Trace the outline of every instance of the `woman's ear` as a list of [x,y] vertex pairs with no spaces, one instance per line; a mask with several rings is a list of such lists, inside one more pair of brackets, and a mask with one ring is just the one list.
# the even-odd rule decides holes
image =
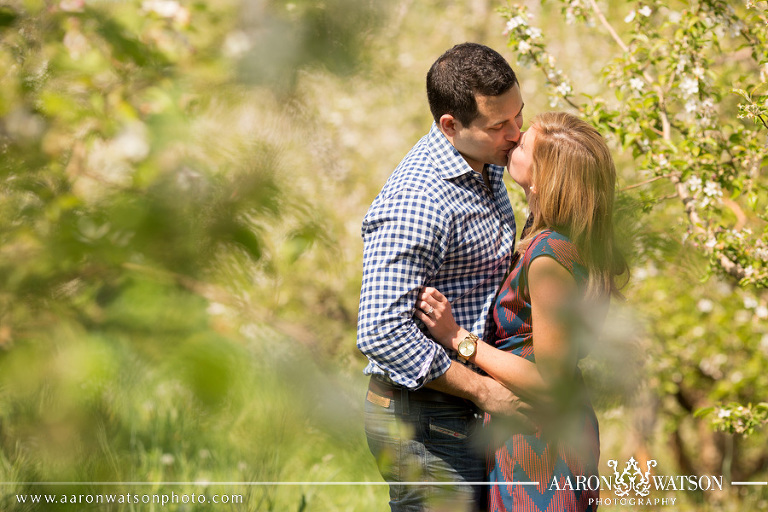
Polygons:
[[529,189],[531,193],[536,194],[536,191],[535,184],[531,184],[531,185]]

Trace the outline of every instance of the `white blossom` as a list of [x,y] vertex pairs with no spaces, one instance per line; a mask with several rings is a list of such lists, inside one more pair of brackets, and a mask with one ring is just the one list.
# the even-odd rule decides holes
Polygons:
[[539,28],[535,27],[530,27],[524,32],[532,39],[537,39],[542,37],[542,32]]
[[190,16],[189,10],[181,5],[175,0],[145,0],[142,4],[142,10],[149,13],[150,12],[164,18],[172,19],[178,23],[186,24],[189,22]]
[[629,80],[629,84],[631,88],[640,91],[642,90],[645,84],[645,82],[641,79],[637,78],[633,78]]
[[636,15],[636,11],[634,10],[632,10],[624,19],[625,22],[628,23],[632,22],[634,19]]
[[685,98],[690,97],[690,96],[699,92],[698,80],[688,77],[682,80],[679,86]]
[[768,318],[768,307],[762,305],[757,307],[755,311],[755,315],[760,319],[764,319]]
[[568,83],[564,82],[562,82],[556,87],[556,91],[559,95],[564,96],[568,95],[572,92],[572,88],[571,87]]
[[508,34],[519,26],[526,26],[527,24],[526,19],[518,15],[508,21],[505,28],[504,35]]
[[694,175],[695,176],[690,177],[686,182],[686,184],[688,188],[691,192],[695,192],[701,189],[702,181],[699,177]]
[[722,197],[723,193],[720,187],[717,183],[711,181],[707,181],[703,191],[705,195],[713,198]]
[[697,305],[697,309],[703,313],[709,313],[713,310],[714,306],[713,302],[710,300],[706,299],[702,299],[698,301]]
[[687,55],[680,55],[678,62],[676,66],[676,71],[679,73],[684,71],[686,67],[690,64],[690,57]]
[[530,51],[531,47],[531,46],[527,41],[523,40],[518,43],[518,51],[522,52],[526,52]]
[[644,6],[637,11],[642,15],[646,17],[649,17],[652,13],[653,12],[651,8],[648,6]]
[[174,0],[147,0],[142,3],[142,9],[147,12],[153,12],[161,17],[170,18],[174,17],[181,8],[180,4]]

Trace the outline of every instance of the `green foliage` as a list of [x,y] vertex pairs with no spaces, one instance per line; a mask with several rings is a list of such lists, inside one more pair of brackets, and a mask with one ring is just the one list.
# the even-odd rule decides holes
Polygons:
[[703,417],[715,412],[717,413],[717,418],[712,422],[718,430],[734,434],[743,434],[750,435],[768,423],[768,403],[763,402],[756,405],[748,404],[746,407],[736,403],[732,403],[725,406],[704,408],[697,411],[695,417]]
[[[573,86],[546,50],[541,30],[530,25],[525,8],[513,6],[501,10],[506,19],[510,43],[523,64],[533,63],[544,71],[554,104],[561,100],[578,109],[624,150],[631,150],[637,170],[634,179],[645,178],[644,183],[659,180],[667,182],[688,218],[687,234],[711,260],[713,272],[738,278],[743,285],[768,286],[768,240],[764,221],[759,221],[768,203],[765,185],[758,177],[766,156],[762,134],[766,96],[757,93],[765,87],[767,58],[760,44],[766,36],[764,7],[753,5],[740,15],[724,1],[706,1],[691,4],[679,11],[661,4],[639,4],[624,20],[631,25],[628,44],[624,42],[599,9],[586,8],[579,2],[562,2],[564,11],[570,19],[600,23],[607,28],[621,54],[608,63],[603,70],[604,84],[615,92],[618,102],[609,102],[603,97],[590,97],[578,105],[573,95]],[[736,116],[728,94],[732,83],[745,85],[752,93],[742,92],[747,104],[739,104]],[[741,48],[751,48],[751,59],[729,60],[722,57]],[[729,221],[730,215],[745,215],[757,221],[743,225]],[[751,118],[762,126],[753,128],[740,122],[740,118]],[[755,83],[755,77],[761,73],[761,83]],[[734,224],[738,229],[726,229],[727,224]]]
[[[98,482],[146,482],[148,492],[217,492],[203,483],[179,488],[162,482],[321,480],[337,477],[317,462],[344,451],[356,462],[366,445],[360,431],[346,428],[360,424],[358,399],[349,399],[346,385],[322,376],[303,347],[265,321],[280,325],[283,312],[270,293],[282,279],[311,292],[324,284],[310,285],[301,264],[315,245],[332,246],[316,203],[311,204],[287,186],[294,163],[286,160],[282,141],[261,127],[263,110],[278,111],[269,88],[248,90],[239,79],[261,28],[248,25],[247,8],[235,2],[187,3],[147,1],[89,2],[63,0],[46,4],[18,1],[0,7],[0,272],[0,489],[0,510],[31,510],[14,499],[16,493],[61,493],[62,487],[35,482],[93,482],[65,488],[67,494],[137,492],[130,484],[115,487]],[[296,60],[350,74],[360,52],[356,22],[372,22],[374,7],[339,1],[319,6],[309,3],[290,16],[296,28],[303,27],[303,51]],[[342,496],[301,496],[271,488],[230,487],[226,492],[246,495],[244,510],[286,510],[302,502],[332,511]],[[291,94],[261,68],[247,78]],[[317,45],[331,32],[344,53]],[[337,305],[318,302],[318,317]],[[297,71],[283,62],[280,71],[295,77]],[[360,473],[339,475],[344,480],[360,479]],[[283,12],[288,7],[275,2],[268,8]],[[293,312],[305,306],[297,293]],[[360,467],[339,457],[342,467]]]
[[[568,24],[580,24],[580,31],[600,32],[613,49],[602,52],[602,88],[585,95],[558,65],[542,30],[532,25],[529,8],[511,4],[501,9],[509,44],[521,64],[542,70],[552,106],[565,103],[595,124],[617,150],[621,187],[618,203],[635,205],[635,215],[620,215],[624,243],[633,261],[633,282],[627,295],[644,325],[643,334],[635,336],[645,353],[644,375],[648,392],[640,392],[638,406],[649,410],[658,423],[639,423],[641,444],[651,443],[659,428],[668,433],[681,470],[718,471],[739,480],[764,479],[765,414],[764,399],[768,385],[763,368],[768,364],[767,289],[768,285],[768,183],[765,172],[768,155],[765,143],[768,70],[766,46],[768,12],[765,2],[748,2],[741,6],[717,0],[668,4],[660,2],[629,2],[626,7],[605,10],[595,1],[563,0],[557,3]],[[748,438],[724,443],[718,434],[698,428],[707,417],[711,429]]]

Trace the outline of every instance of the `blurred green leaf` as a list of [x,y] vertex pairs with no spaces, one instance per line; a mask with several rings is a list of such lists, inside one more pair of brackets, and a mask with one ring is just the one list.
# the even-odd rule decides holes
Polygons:
[[0,29],[3,29],[12,25],[15,23],[19,16],[17,12],[13,8],[9,6],[0,6]]

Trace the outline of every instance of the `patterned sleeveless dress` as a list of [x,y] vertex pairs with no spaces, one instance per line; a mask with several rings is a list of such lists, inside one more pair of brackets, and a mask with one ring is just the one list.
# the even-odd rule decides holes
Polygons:
[[[585,392],[580,394],[566,427],[568,435],[549,435],[549,429],[542,425],[535,434],[513,434],[504,442],[490,448],[488,458],[489,481],[495,483],[490,486],[488,501],[489,511],[530,512],[584,512],[597,510],[598,490],[589,490],[598,487],[599,438],[597,419]],[[540,256],[552,257],[572,273],[581,289],[586,284],[587,272],[582,264],[575,246],[567,237],[550,230],[538,234],[522,257],[518,257],[500,289],[493,310],[496,331],[491,343],[496,347],[535,362],[532,339],[531,306],[526,284],[526,278],[531,261]],[[584,385],[577,370],[576,386],[583,389]],[[486,414],[485,421],[487,428],[493,427],[493,420]],[[522,482],[538,482],[538,485],[507,485]]]

